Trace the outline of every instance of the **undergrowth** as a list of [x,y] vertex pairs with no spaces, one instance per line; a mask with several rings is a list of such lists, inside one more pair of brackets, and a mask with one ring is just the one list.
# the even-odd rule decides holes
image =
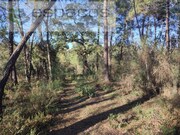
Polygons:
[[48,128],[47,128],[51,122],[53,117],[53,115],[57,110],[56,106],[58,99],[58,95],[62,88],[61,83],[62,82],[55,81],[51,83],[52,84],[39,82],[31,84],[33,87],[27,83],[21,83],[21,85],[17,86],[16,87],[16,91],[8,90],[5,91],[6,96],[5,97],[5,105],[6,107],[3,114],[3,118],[0,123],[1,124],[0,129],[0,134],[3,135],[12,135],[10,134],[23,135],[28,134],[32,135],[41,134],[45,134]]
[[94,84],[89,83],[82,81],[78,81],[77,86],[76,84],[75,91],[81,96],[85,96],[90,98],[95,96],[95,92],[96,90]]

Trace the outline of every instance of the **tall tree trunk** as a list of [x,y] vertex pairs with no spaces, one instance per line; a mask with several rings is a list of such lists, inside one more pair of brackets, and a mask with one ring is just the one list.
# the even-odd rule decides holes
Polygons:
[[156,44],[157,34],[157,28],[156,17],[154,17],[154,40]]
[[[149,29],[150,25],[148,23],[146,26],[146,37],[148,37]],[[148,16],[147,18],[147,22],[149,22],[150,18]]]
[[[180,16],[177,18],[179,19],[178,22],[179,20],[178,27],[178,34],[177,32],[178,36],[178,52],[180,52]],[[179,67],[178,71],[179,69],[178,76],[177,88],[180,88],[180,59],[179,62]],[[179,92],[180,92],[180,91],[179,90]]]
[[169,24],[170,10],[170,0],[166,0],[166,48],[168,53],[170,49],[170,39],[169,28]]
[[[32,61],[33,51],[34,47],[33,49],[34,42],[35,34],[34,32],[31,39],[30,38],[30,42],[29,45],[30,43],[29,57],[29,70],[28,68],[29,72],[29,80],[31,83],[31,78],[33,74],[33,78],[34,76],[36,71],[35,71]],[[33,15],[32,14],[32,24],[34,21]]]
[[83,75],[86,75],[91,72],[91,70],[88,63],[86,55],[84,55],[83,58]]
[[110,43],[109,56],[109,73],[111,77],[112,74],[112,47],[113,33],[113,28],[111,28],[110,42],[108,43]]
[[141,35],[143,39],[144,36],[144,31],[146,18],[147,17],[143,16],[142,23],[142,32]]
[[120,58],[119,63],[120,65],[120,61],[123,60],[123,51],[124,45],[121,45],[120,52]]
[[178,49],[180,49],[180,16],[177,18],[179,19],[178,22],[179,20],[178,27],[178,33],[177,31],[178,37]]
[[[100,44],[100,21],[99,23],[100,20],[98,18],[98,33],[97,37],[98,35],[97,40],[97,46],[101,45]],[[99,67],[99,53],[97,51],[96,56],[96,70],[98,73]]]
[[[10,0],[8,2],[8,10],[9,16],[8,14],[9,18],[9,55],[11,56],[13,52],[14,48],[14,22],[13,11],[14,13],[13,8],[13,2],[14,1]],[[17,80],[17,76],[15,64],[12,68],[10,76],[12,77],[10,77],[14,84],[15,85],[17,85],[18,81]]]
[[33,46],[34,42],[34,38],[35,34],[33,34],[32,37],[32,39],[30,43],[30,47],[29,58],[29,80],[31,83],[32,70],[34,71],[34,70],[32,62]]
[[49,81],[52,81],[52,65],[51,61],[50,48],[49,34],[49,16],[48,18],[49,14],[47,17],[46,23],[45,21],[46,25],[46,29],[47,35],[46,34],[47,46],[47,59],[48,63],[49,75]]
[[139,21],[137,15],[136,8],[136,4],[135,0],[133,0],[133,4],[135,16],[136,20],[139,33],[140,38],[142,41],[142,38],[140,26]]
[[43,40],[42,30],[41,25],[37,28],[38,30],[40,41],[41,43]]
[[103,13],[104,11],[104,78],[105,82],[109,82],[109,67],[108,52],[108,25],[107,14],[107,10],[108,0],[104,0],[104,6],[103,11],[104,9]]
[[[3,76],[0,82],[0,113],[1,115],[3,111],[2,106],[2,100],[4,93],[4,88],[6,84],[9,77],[10,73],[18,58],[21,52],[27,41],[42,21],[44,17],[44,15],[40,15],[42,16],[39,16],[36,20],[31,26],[29,30],[25,36],[23,37],[21,41],[18,45],[9,59],[6,65]],[[52,0],[46,7],[41,10],[43,14],[44,13],[48,13],[46,12],[53,6],[56,1],[57,0]]]
[[[24,59],[25,71],[26,81],[29,82],[30,82],[30,79],[29,68],[28,68],[30,64],[29,63],[29,58],[28,60],[29,53],[29,51],[26,44],[24,47]],[[20,25],[19,24],[19,29],[21,37],[22,39],[24,37],[24,33],[22,20],[20,12],[19,1],[18,2],[18,13],[20,14],[18,14]]]

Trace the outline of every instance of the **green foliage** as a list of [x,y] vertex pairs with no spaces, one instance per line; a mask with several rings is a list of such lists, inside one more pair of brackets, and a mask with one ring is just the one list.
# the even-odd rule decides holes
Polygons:
[[[137,15],[144,14],[142,15],[147,16],[154,15],[156,17],[160,20],[160,19],[164,19],[165,17],[165,8],[164,8],[166,4],[164,3],[167,1],[161,0],[142,0],[144,1],[140,0],[135,0],[135,5],[135,9],[137,13]],[[134,7],[134,3],[132,0],[131,2],[131,8],[129,12],[128,13],[128,14],[127,18],[133,20],[134,15],[135,17]]]
[[176,131],[174,127],[168,127],[167,125],[163,125],[161,128],[162,132],[163,135],[175,135],[175,131]]
[[[67,25],[62,25],[70,19],[65,17],[65,22],[53,19],[48,25],[58,32],[50,32],[50,56],[52,72],[52,82],[48,83],[48,74],[50,69],[48,69],[47,44],[45,37],[39,42],[38,35],[35,34],[35,38],[31,41],[27,42],[27,54],[29,63],[27,64],[29,69],[31,64],[32,77],[31,78],[32,84],[27,83],[22,81],[25,75],[24,70],[24,53],[21,54],[16,63],[18,78],[20,78],[19,85],[12,87],[10,80],[6,89],[11,89],[12,91],[5,91],[4,103],[6,107],[4,114],[4,119],[2,119],[0,129],[0,134],[4,135],[15,134],[37,134],[47,127],[52,118],[52,114],[58,110],[56,107],[58,96],[63,88],[66,80],[72,80],[77,82],[75,90],[79,95],[91,98],[95,96],[97,87],[92,82],[102,78],[104,64],[103,49],[103,32],[100,18],[95,18],[91,17],[82,19],[75,15],[74,21]],[[130,92],[138,97],[142,94],[134,89],[141,89],[149,94],[159,93],[163,88],[168,86],[168,93],[171,87],[178,89],[180,83],[179,54],[179,49],[176,47],[178,43],[173,43],[180,30],[175,27],[179,22],[174,0],[170,2],[170,20],[175,20],[170,26],[170,31],[176,35],[171,37],[171,52],[167,55],[163,49],[164,33],[159,29],[163,28],[166,14],[166,0],[115,0],[117,15],[116,28],[111,25],[115,18],[112,16],[108,16],[109,29],[109,33],[112,34],[112,45],[109,50],[111,62],[110,68],[111,80],[120,81],[120,86],[128,95]],[[0,37],[2,42],[0,45],[1,54],[0,55],[0,69],[2,72],[9,57],[8,42],[7,28],[3,26],[0,30]],[[140,108],[136,108],[136,112],[140,119],[151,119],[156,110],[150,109],[143,111]],[[165,124],[162,128],[163,134],[173,134],[175,129]],[[106,92],[112,91],[112,85],[104,85],[99,87]],[[138,43],[138,35],[136,35],[138,27],[145,38]],[[80,4],[67,4],[67,8],[81,9]],[[116,120],[118,115],[110,113],[109,120]],[[165,106],[163,99],[155,102],[161,106]],[[0,16],[1,26],[8,21]],[[63,31],[72,26],[74,32]],[[126,127],[129,123],[123,122],[119,127]],[[19,21],[15,14],[15,21],[19,26]],[[45,27],[39,29],[39,33],[44,32]],[[108,95],[115,98],[117,94],[113,93]],[[32,50],[29,44],[33,43]],[[174,103],[178,106],[179,100]],[[117,33],[112,32],[117,28]],[[68,48],[69,43],[73,46]],[[98,32],[95,30],[98,25]],[[136,14],[137,20],[134,18]],[[4,74],[0,73],[1,77]],[[134,13],[136,9],[137,14]],[[139,23],[140,27],[136,24]]]
[[5,109],[3,118],[1,122],[0,130],[0,134],[4,135],[11,134],[23,135],[28,134],[40,134],[38,133],[44,134],[52,119],[52,114],[53,114],[58,111],[56,107],[56,106],[58,99],[58,93],[61,91],[62,87],[60,82],[60,85],[58,81],[55,81],[50,84],[46,84],[41,82],[38,82],[31,87],[26,83],[21,83],[23,84],[18,86],[16,91],[9,91],[11,90],[6,91],[6,109]]
[[38,81],[37,81],[33,87],[35,88],[35,87],[39,88],[43,90],[54,91],[61,91],[65,84],[65,82],[60,80],[53,80],[52,82]]
[[[0,51],[1,49],[0,58],[0,71],[3,71],[5,66],[5,62],[6,63],[9,56],[9,53],[7,49],[7,46],[1,43],[0,44]],[[2,76],[2,72],[0,72],[1,77]],[[1,34],[1,33],[0,32],[0,34]]]
[[113,120],[117,119],[118,115],[119,114],[115,114],[111,113],[108,117],[109,120]]
[[112,85],[103,85],[102,87],[102,91],[103,90],[107,92],[112,91]]
[[85,83],[82,81],[78,82],[78,84],[76,86],[75,90],[78,94],[79,93],[80,96],[85,96],[90,98],[95,96],[95,90],[96,90],[94,85],[86,83]]
[[12,134],[21,135],[30,134],[34,133],[34,135],[42,133],[40,134],[42,134],[46,132],[47,127],[48,127],[50,122],[52,119],[53,118],[49,115],[44,115],[43,113],[39,113],[35,115],[35,116],[31,118],[25,119],[22,117],[20,115],[18,111],[16,111],[10,115],[5,115],[2,121],[1,122],[1,128],[0,126],[1,132],[0,130],[1,135],[7,135]]

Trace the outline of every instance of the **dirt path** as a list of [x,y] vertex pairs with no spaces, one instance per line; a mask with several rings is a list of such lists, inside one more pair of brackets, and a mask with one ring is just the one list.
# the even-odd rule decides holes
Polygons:
[[123,113],[131,109],[138,104],[140,104],[148,100],[149,98],[147,97],[139,98],[135,96],[133,98],[131,94],[126,95],[126,98],[123,98],[123,94],[122,90],[102,91],[98,91],[96,97],[92,98],[79,97],[79,95],[74,91],[75,85],[76,84],[69,83],[65,89],[62,95],[61,102],[61,109],[60,114],[56,116],[56,120],[50,131],[49,135],[77,135],[92,134],[97,135],[102,134],[103,135],[109,134],[116,135],[121,134],[120,132],[110,128],[107,125],[107,118],[108,118],[110,114],[114,114]]

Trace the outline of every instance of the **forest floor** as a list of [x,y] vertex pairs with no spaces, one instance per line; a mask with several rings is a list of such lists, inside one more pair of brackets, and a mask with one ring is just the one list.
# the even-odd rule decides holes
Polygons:
[[173,110],[173,118],[171,112],[172,106],[159,96],[151,97],[144,95],[142,91],[138,90],[129,90],[117,84],[112,86],[112,90],[105,91],[103,90],[98,90],[95,97],[91,98],[81,97],[75,92],[75,84],[71,83],[68,83],[66,88],[63,91],[60,98],[60,106],[61,110],[55,117],[52,125],[51,125],[49,134],[52,135],[115,135],[123,135],[146,134],[151,135],[155,134],[178,133],[177,129],[179,129],[179,125],[177,125],[179,116],[179,110]]

